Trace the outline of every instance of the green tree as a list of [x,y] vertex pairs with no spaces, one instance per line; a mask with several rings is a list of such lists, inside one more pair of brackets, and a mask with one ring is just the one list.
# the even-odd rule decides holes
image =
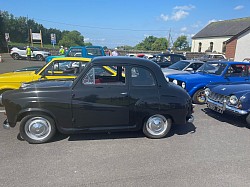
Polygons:
[[3,17],[1,11],[0,12],[0,27],[1,25],[0,30],[0,51],[4,51],[6,45],[5,36],[5,26]]
[[148,36],[150,37],[147,37],[140,43],[135,46],[136,49],[141,50],[152,50],[152,45],[157,39],[157,37],[152,36]]
[[69,47],[72,46],[84,46],[84,38],[81,34],[81,33],[75,30],[73,31],[63,31],[62,38],[59,42],[58,44],[61,45]]
[[176,40],[173,45],[174,48],[178,50],[184,50],[189,48],[188,41],[187,40],[187,36],[181,35],[183,36],[179,36]]
[[168,47],[168,40],[165,38],[157,38],[156,40],[152,45],[151,50],[156,51],[166,51],[166,50]]

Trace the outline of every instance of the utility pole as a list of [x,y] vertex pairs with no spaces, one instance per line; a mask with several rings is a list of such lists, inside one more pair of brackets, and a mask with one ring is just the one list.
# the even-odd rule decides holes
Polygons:
[[171,28],[169,29],[168,42],[168,51],[170,52],[171,49],[170,46],[171,32]]

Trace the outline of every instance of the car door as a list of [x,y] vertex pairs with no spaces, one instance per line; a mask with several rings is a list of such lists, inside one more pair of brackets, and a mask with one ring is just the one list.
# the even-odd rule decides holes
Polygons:
[[242,64],[243,65],[237,64],[238,65],[232,64],[234,65],[230,65],[227,70],[225,76],[226,80],[230,82],[234,82],[249,81],[249,74],[248,72],[249,66]]
[[91,67],[85,75],[79,79],[77,83],[73,89],[72,98],[72,108],[75,127],[80,128],[107,129],[126,128],[129,124],[129,94],[128,85],[126,77],[126,66],[111,66],[97,65],[92,67]]

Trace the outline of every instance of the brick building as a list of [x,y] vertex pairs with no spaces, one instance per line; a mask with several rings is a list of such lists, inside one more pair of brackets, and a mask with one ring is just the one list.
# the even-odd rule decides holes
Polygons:
[[213,22],[208,25],[192,37],[192,46],[191,51],[194,52],[209,52],[207,51],[213,52],[224,53],[228,59],[232,59],[236,61],[241,61],[245,58],[250,57],[250,46],[249,48],[250,40],[250,17],[246,17],[248,18],[243,18],[228,20],[223,21]]

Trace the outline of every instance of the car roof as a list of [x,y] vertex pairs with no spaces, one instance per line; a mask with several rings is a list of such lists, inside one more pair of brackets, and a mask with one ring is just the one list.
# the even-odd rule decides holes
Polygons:
[[90,62],[92,59],[90,58],[76,57],[62,57],[58,58],[53,58],[52,61],[60,61],[71,60],[86,61]]
[[220,63],[234,65],[240,64],[243,65],[241,64],[245,65],[249,65],[249,62],[245,62],[231,61],[209,61],[205,63],[212,63],[210,64],[215,63]]

